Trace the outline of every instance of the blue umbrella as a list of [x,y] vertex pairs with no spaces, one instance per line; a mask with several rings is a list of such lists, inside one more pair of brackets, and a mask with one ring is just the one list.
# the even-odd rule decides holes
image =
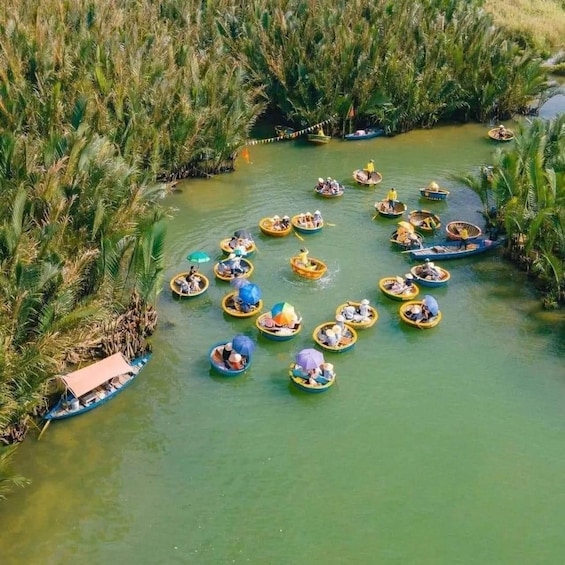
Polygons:
[[192,252],[187,256],[187,260],[191,262],[198,263],[202,263],[210,261],[210,258],[205,251],[195,251],[193,252]]
[[423,301],[426,306],[432,315],[435,316],[438,314],[439,310],[439,306],[437,300],[433,297],[429,295],[425,295],[423,299]]
[[255,344],[253,340],[247,336],[242,334],[237,334],[232,340],[232,346],[234,350],[238,353],[247,357],[251,356],[255,349]]
[[230,285],[237,289],[240,289],[245,286],[248,285],[252,284],[248,279],[241,277],[235,277],[230,281]]
[[239,297],[243,303],[250,305],[256,304],[260,300],[262,296],[262,292],[260,288],[254,283],[249,284],[245,285],[239,289]]
[[324,363],[324,357],[322,353],[315,349],[311,348],[301,350],[296,356],[295,359],[297,364],[301,366],[305,370],[309,370],[314,369]]
[[249,230],[245,229],[239,229],[234,232],[234,236],[238,238],[244,239],[253,240],[253,238]]

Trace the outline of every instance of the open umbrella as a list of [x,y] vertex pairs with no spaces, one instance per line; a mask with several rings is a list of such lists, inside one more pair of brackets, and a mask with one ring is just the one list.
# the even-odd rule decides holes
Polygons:
[[402,227],[409,231],[414,231],[414,226],[408,222],[404,221],[400,221],[399,223],[398,221],[398,226]]
[[244,229],[239,229],[234,232],[235,237],[243,239],[253,240],[253,238],[251,234],[248,230]]
[[323,354],[315,349],[311,348],[307,348],[300,351],[295,357],[296,363],[306,370],[314,369],[324,363],[324,359]]
[[230,285],[237,289],[241,289],[243,287],[247,285],[252,284],[247,278],[239,277],[235,277],[230,281]]
[[195,251],[193,252],[192,252],[187,256],[187,260],[194,263],[204,263],[210,261],[210,258],[205,251]]
[[437,300],[433,297],[429,295],[425,295],[423,299],[423,301],[426,306],[432,315],[432,316],[436,316],[438,314],[439,310],[439,306]]
[[282,325],[286,325],[296,320],[297,319],[297,315],[294,308],[291,304],[285,302],[281,302],[274,305],[271,310],[271,315],[273,319],[277,324]]
[[247,336],[242,334],[237,334],[232,340],[232,346],[234,350],[238,353],[247,357],[251,356],[255,349],[255,344],[253,340]]
[[262,296],[262,292],[260,287],[253,283],[245,285],[239,289],[239,297],[243,303],[250,305],[256,304],[260,300]]

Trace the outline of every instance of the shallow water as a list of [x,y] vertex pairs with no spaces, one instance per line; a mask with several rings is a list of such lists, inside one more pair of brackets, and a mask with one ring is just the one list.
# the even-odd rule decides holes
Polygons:
[[[482,225],[479,199],[449,176],[488,164],[493,145],[486,137],[486,127],[466,124],[359,142],[332,141],[328,146],[313,147],[297,140],[250,147],[251,164],[240,162],[236,173],[183,184],[167,203],[177,210],[170,222],[168,267],[159,304],[160,326],[152,341],[154,356],[135,384],[105,406],[81,417],[53,424],[39,443],[32,438],[21,447],[16,467],[34,482],[0,506],[0,563],[7,564],[112,563],[433,563],[558,563],[565,554],[561,525],[565,519],[563,417],[565,394],[563,317],[546,315],[526,278],[496,253],[443,264],[453,275],[448,287],[435,291],[444,319],[435,330],[420,330],[400,324],[397,304],[381,295],[376,284],[381,277],[406,273],[411,265],[408,257],[391,248],[388,239],[395,222],[373,217],[373,205],[393,185],[410,210],[423,207],[439,212],[443,223],[460,218]],[[252,320],[237,320],[224,315],[218,303],[232,287],[214,279],[207,294],[181,303],[168,292],[168,279],[187,267],[186,253],[203,248],[217,261],[219,241],[240,227],[250,227],[258,242],[253,279],[263,290],[266,307],[285,299],[303,315],[305,329],[291,342],[270,342],[258,337]],[[379,310],[379,321],[363,333],[353,351],[330,356],[339,376],[336,385],[323,395],[308,395],[290,387],[286,370],[297,350],[312,346],[311,331],[321,322],[331,319],[338,304],[367,297]],[[258,345],[251,369],[242,377],[227,379],[211,374],[206,354],[212,343],[241,332],[254,338]],[[260,235],[257,226],[260,217],[320,210],[329,224],[319,235],[276,239]],[[287,260],[303,245],[328,264],[330,274],[316,283],[293,276]],[[349,178],[372,157],[385,180],[375,191],[356,187]],[[315,178],[330,175],[348,185],[343,199],[329,200],[314,196]],[[417,189],[433,179],[452,192],[447,203],[422,202]],[[212,262],[200,267],[211,277]]]

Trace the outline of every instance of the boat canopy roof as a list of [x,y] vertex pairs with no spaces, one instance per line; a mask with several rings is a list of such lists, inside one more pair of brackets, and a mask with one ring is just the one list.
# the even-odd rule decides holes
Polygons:
[[115,377],[132,371],[132,366],[129,364],[121,353],[117,353],[100,361],[61,377],[66,386],[77,398],[89,392],[105,382]]

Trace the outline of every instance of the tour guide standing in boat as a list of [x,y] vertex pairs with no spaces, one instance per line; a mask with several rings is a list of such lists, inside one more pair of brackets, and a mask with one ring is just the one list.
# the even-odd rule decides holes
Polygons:
[[391,212],[394,212],[395,206],[395,204],[398,199],[397,193],[395,189],[396,188],[392,188],[388,191],[387,195],[388,205]]
[[367,174],[367,178],[370,179],[375,170],[374,164],[374,160],[372,158],[367,164],[365,169],[364,169]]

